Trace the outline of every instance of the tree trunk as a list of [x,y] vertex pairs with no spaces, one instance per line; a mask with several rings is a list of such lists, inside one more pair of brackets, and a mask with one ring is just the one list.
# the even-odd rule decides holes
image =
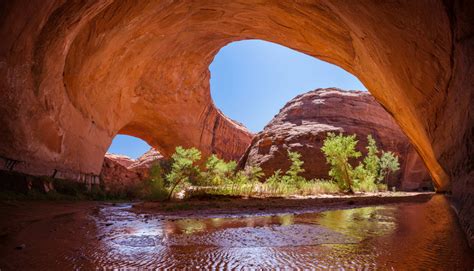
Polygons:
[[183,179],[181,179],[181,180],[174,184],[171,190],[170,191],[167,199],[168,201],[171,200],[172,195],[176,187],[181,183]]
[[349,193],[353,194],[354,192],[352,188],[352,182],[349,175],[347,167],[347,164],[345,163],[343,163],[344,167],[344,172],[347,185],[348,183],[349,189]]

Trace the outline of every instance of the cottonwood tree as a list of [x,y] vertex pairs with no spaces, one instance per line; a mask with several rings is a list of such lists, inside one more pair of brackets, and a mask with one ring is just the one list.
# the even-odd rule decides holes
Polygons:
[[379,165],[380,169],[380,173],[378,179],[380,181],[385,181],[386,184],[388,184],[388,178],[390,174],[399,170],[400,166],[398,158],[395,154],[389,151],[387,152],[383,151],[381,156]]
[[180,146],[175,148],[175,152],[172,156],[172,162],[171,169],[170,173],[165,176],[170,186],[170,190],[168,196],[169,200],[173,194],[174,190],[179,186],[184,184],[196,182],[196,181],[200,174],[200,169],[195,163],[201,159],[201,153],[198,149],[194,148],[186,149]]
[[338,184],[342,190],[347,190],[352,193],[354,188],[352,188],[353,182],[352,176],[353,174],[353,169],[348,160],[352,158],[357,158],[361,156],[360,152],[355,150],[358,142],[356,139],[356,135],[344,136],[341,132],[338,136],[334,133],[328,133],[321,149],[324,154],[325,154],[327,162],[331,167],[329,174]]

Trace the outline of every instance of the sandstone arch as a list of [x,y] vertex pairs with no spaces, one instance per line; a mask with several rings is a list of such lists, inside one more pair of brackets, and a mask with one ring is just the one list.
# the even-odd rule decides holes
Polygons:
[[161,1],[32,1],[2,1],[0,8],[0,31],[2,38],[0,46],[0,99],[0,157],[34,164],[85,173],[98,173],[103,156],[113,137],[119,132],[140,137],[166,154],[177,144],[198,146],[206,152],[217,152],[233,157],[248,143],[250,137],[247,131],[232,122],[215,109],[210,99],[208,66],[218,49],[231,41],[256,38],[278,43],[337,65],[356,75],[395,118],[423,158],[432,175],[438,191],[452,190],[461,207],[460,212],[465,225],[474,225],[474,219],[470,215],[474,209],[473,195],[474,115],[469,103],[473,102],[473,26],[474,4],[470,1],[366,1],[349,4],[345,1]]

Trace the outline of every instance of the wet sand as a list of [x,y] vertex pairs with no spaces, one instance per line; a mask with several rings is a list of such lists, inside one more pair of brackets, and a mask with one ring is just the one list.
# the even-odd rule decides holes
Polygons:
[[469,249],[447,198],[441,195],[424,194],[395,197],[382,196],[314,199],[269,199],[193,201],[176,203],[138,203],[70,202],[1,202],[0,207],[0,270],[53,270],[118,268],[199,269],[250,269],[254,268],[273,269],[279,267],[321,269],[325,268],[419,270],[471,270],[474,266],[474,252]]
[[321,211],[333,209],[353,208],[362,206],[382,204],[409,202],[424,202],[429,200],[435,193],[429,192],[384,192],[380,193],[369,193],[349,195],[321,195],[317,197],[265,198],[250,198],[246,199],[227,197],[216,197],[213,199],[190,199],[185,201],[163,202],[142,202],[133,204],[134,210],[139,213],[152,213],[156,215],[165,215],[169,217],[192,216],[233,215],[268,213],[289,212]]

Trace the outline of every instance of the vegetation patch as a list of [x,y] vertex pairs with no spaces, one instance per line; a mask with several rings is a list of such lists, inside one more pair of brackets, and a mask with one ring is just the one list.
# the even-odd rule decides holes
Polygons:
[[219,196],[238,197],[260,196],[265,197],[285,197],[295,195],[308,196],[313,195],[326,194],[387,191],[387,177],[399,169],[398,157],[391,152],[379,151],[376,142],[370,134],[368,138],[367,154],[355,168],[351,164],[352,160],[360,158],[362,154],[356,149],[358,142],[356,135],[348,135],[328,133],[321,150],[324,154],[330,167],[328,174],[330,178],[326,180],[318,179],[309,180],[300,175],[305,172],[300,152],[287,151],[288,158],[291,163],[289,169],[285,172],[278,170],[266,179],[261,168],[257,166],[248,166],[244,169],[237,170],[237,163],[233,161],[225,161],[213,154],[204,162],[204,168],[199,167],[201,152],[195,148],[186,149],[179,146],[172,156],[170,170],[166,171],[158,164],[153,166],[151,170],[150,179],[145,182],[142,191],[146,191],[142,197],[151,200],[168,200],[174,197],[179,198],[189,197],[202,198]]

